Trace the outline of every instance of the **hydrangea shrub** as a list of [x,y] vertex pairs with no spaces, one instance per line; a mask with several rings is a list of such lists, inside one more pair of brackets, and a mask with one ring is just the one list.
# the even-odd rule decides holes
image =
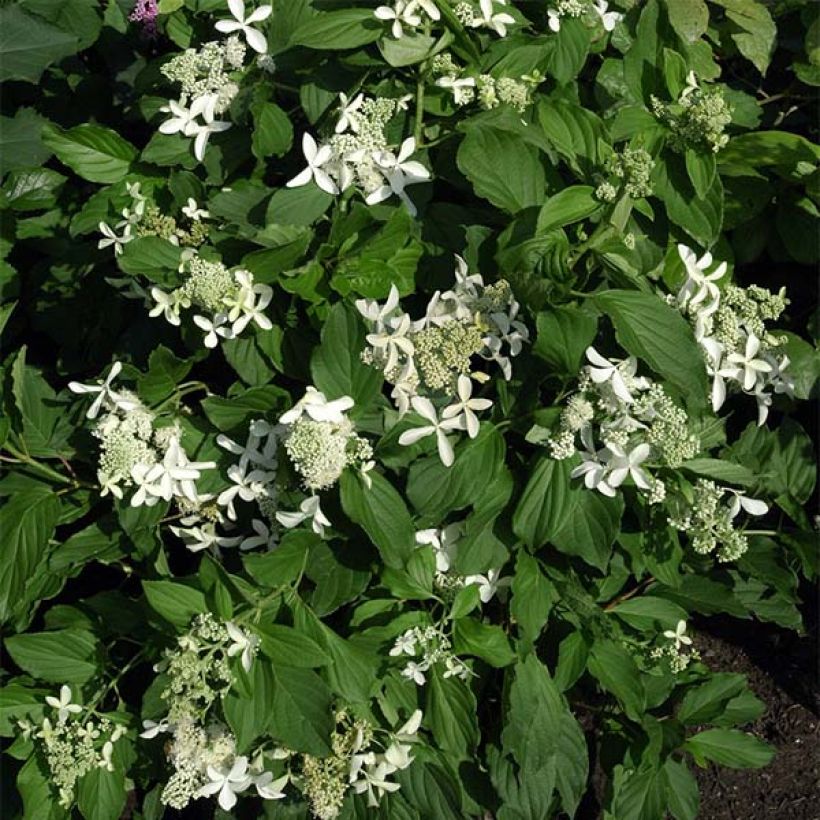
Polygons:
[[[0,606],[5,652],[0,704],[4,816],[26,818],[231,817],[531,820],[575,816],[691,820],[699,815],[695,766],[765,767],[774,751],[745,729],[765,708],[733,671],[714,668],[698,649],[698,630],[714,615],[802,630],[800,585],[815,580],[814,453],[804,420],[819,368],[809,324],[820,149],[811,139],[810,101],[818,76],[818,9],[811,3],[743,0],[278,0],[17,0],[0,6],[0,188],[3,357]],[[593,767],[606,779],[594,794]]]

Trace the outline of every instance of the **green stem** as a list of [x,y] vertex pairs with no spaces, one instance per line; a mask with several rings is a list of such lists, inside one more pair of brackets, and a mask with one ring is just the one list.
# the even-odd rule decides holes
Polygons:
[[423,66],[417,82],[416,97],[416,110],[414,130],[414,136],[417,150],[421,147],[422,143],[423,122],[424,114],[423,110],[425,91],[425,84],[423,72]]
[[73,480],[39,462],[30,456],[19,451],[7,442],[4,446],[6,450],[20,462],[25,463],[28,467],[44,476],[56,481],[76,487],[83,485],[89,487],[93,486]]

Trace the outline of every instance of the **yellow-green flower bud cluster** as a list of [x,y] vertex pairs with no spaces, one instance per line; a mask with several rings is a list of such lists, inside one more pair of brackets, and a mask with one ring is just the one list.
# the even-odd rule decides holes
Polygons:
[[428,389],[454,392],[458,375],[469,373],[471,368],[471,357],[483,349],[482,330],[475,322],[452,320],[437,327],[433,326],[422,330],[412,336],[415,352],[414,357],[423,383]]
[[695,87],[682,94],[677,103],[668,106],[653,95],[651,102],[654,114],[670,128],[672,135],[670,143],[673,149],[681,152],[689,148],[704,148],[714,153],[718,152],[728,143],[729,137],[724,131],[731,122],[732,111],[719,88],[702,89]]
[[239,291],[239,286],[234,275],[223,263],[205,260],[198,256],[194,256],[187,264],[187,277],[184,283],[175,293],[179,293],[182,298],[199,307],[212,313],[218,313],[226,309],[226,300],[235,299]]
[[660,384],[653,383],[649,389],[636,400],[635,416],[648,419],[647,440],[657,454],[669,467],[678,468],[684,461],[694,458],[700,447],[698,437],[689,430],[687,414],[674,403]]

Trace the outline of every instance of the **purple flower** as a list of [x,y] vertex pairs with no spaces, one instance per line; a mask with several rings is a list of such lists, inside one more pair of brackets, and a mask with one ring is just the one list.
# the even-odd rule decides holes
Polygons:
[[155,38],[157,33],[156,24],[156,19],[158,15],[158,9],[157,0],[136,0],[135,6],[128,18],[131,22],[137,22],[142,23],[144,35],[151,38]]

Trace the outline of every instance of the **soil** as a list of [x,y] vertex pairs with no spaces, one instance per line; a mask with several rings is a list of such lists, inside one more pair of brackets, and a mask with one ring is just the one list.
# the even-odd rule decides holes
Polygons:
[[[697,820],[820,820],[820,690],[818,686],[818,640],[816,598],[811,592],[807,597],[815,603],[803,609],[808,626],[808,634],[801,636],[773,625],[722,618],[697,619],[693,624],[702,658],[713,670],[745,674],[750,688],[766,706],[766,710],[755,723],[741,727],[776,747],[776,755],[767,768],[755,770],[736,770],[712,765],[704,769],[693,768],[700,790],[700,809]],[[601,820],[607,777],[595,753],[598,731],[595,716],[578,711],[577,715],[586,733],[592,754],[590,786],[576,816],[577,820]]]
[[700,820],[820,820],[820,696],[817,685],[817,643],[815,637],[802,637],[778,628],[746,622],[715,621],[701,626],[698,644],[704,660],[713,668],[746,674],[751,690],[766,704],[766,710],[759,720],[744,728],[777,748],[772,764],[761,770],[735,770],[714,766],[696,772],[701,792]]

